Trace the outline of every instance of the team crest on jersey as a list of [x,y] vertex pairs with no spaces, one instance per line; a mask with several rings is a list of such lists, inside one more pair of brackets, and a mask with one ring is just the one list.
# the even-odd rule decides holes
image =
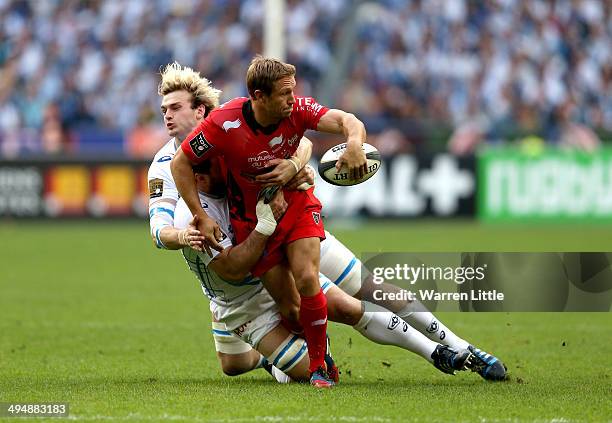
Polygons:
[[241,126],[241,122],[240,119],[237,119],[233,121],[227,121],[223,122],[222,126],[225,131],[228,132],[229,132],[230,129],[236,129],[240,127]]
[[269,146],[274,150],[276,146],[277,146],[283,143],[283,136],[282,134],[278,136],[271,139],[268,143]]
[[194,154],[198,157],[202,157],[206,152],[212,148],[212,146],[205,138],[202,132],[199,132],[194,138],[189,141],[189,144]]
[[320,222],[320,213],[318,212],[312,212],[313,219],[316,225],[317,223],[317,226]]
[[161,197],[163,193],[163,180],[158,178],[153,179],[149,180],[149,187],[150,199]]

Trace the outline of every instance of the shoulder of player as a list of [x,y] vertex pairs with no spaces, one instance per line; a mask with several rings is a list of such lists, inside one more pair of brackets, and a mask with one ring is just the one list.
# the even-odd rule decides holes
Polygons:
[[158,151],[153,158],[150,166],[150,170],[155,168],[169,166],[169,164],[176,152],[176,149],[174,143],[176,139],[172,138],[162,147]]
[[237,97],[223,104],[211,112],[209,116],[213,121],[217,122],[218,120],[222,120],[229,116],[237,115],[237,114],[241,115],[243,104],[249,99],[246,97]]

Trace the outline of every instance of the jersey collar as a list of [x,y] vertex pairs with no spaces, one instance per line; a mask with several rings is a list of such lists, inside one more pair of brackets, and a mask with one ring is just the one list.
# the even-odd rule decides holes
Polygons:
[[259,131],[266,135],[270,135],[276,131],[281,123],[274,124],[264,127],[259,124],[256,120],[252,106],[251,100],[249,99],[243,103],[242,108],[242,113],[248,126],[256,133]]

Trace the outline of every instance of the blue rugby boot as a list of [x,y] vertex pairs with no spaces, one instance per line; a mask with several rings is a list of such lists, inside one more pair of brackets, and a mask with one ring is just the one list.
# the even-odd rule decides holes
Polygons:
[[497,381],[505,380],[507,376],[506,367],[499,359],[471,345],[467,349],[472,353],[473,357],[468,366],[473,372],[477,372],[480,376],[486,380]]

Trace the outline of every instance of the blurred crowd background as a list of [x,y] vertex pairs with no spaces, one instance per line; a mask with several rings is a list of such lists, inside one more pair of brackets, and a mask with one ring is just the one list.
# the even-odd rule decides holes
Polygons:
[[[287,61],[298,66],[298,92],[316,97],[321,103],[351,111],[364,120],[372,139],[383,153],[449,151],[469,155],[479,143],[538,142],[565,145],[591,150],[612,139],[612,2],[604,0],[385,0],[373,2],[354,0],[286,0]],[[0,157],[47,155],[109,154],[149,157],[168,139],[163,128],[157,92],[160,68],[173,60],[196,68],[223,92],[223,100],[246,94],[244,75],[252,55],[262,52],[263,0],[0,0]]]

